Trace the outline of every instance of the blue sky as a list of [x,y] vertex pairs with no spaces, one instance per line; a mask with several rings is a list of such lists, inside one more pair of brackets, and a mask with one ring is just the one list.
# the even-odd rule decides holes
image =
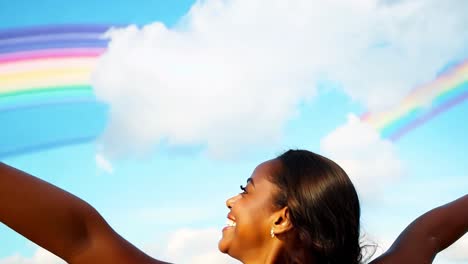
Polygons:
[[[358,133],[361,126],[350,121],[349,114],[359,115],[367,110],[396,103],[418,83],[431,81],[441,69],[454,61],[466,59],[468,34],[441,22],[432,26],[436,32],[452,32],[457,38],[441,41],[443,35],[418,33],[419,21],[412,16],[405,18],[414,27],[400,34],[377,31],[369,26],[368,38],[388,38],[390,45],[377,53],[362,47],[368,42],[350,42],[343,47],[330,45],[330,53],[316,42],[339,43],[353,34],[353,26],[360,29],[374,20],[375,6],[345,6],[364,20],[340,12],[342,7],[324,4],[323,9],[337,13],[336,25],[315,28],[316,20],[294,23],[308,16],[308,8],[275,9],[260,0],[255,8],[235,4],[217,5],[218,1],[204,1],[187,14],[194,1],[146,1],[128,1],[81,1],[79,5],[56,1],[37,3],[18,1],[0,3],[0,29],[52,24],[98,24],[121,25],[124,29],[111,36],[114,43],[158,43],[139,47],[135,54],[157,59],[147,63],[128,56],[132,50],[124,45],[109,51],[104,60],[115,66],[117,57],[129,65],[137,65],[136,71],[162,72],[171,77],[159,76],[157,80],[134,72],[130,68],[114,69],[102,64],[96,69],[95,92],[102,104],[83,106],[65,106],[69,110],[46,108],[33,113],[17,115],[0,112],[1,127],[16,127],[17,131],[2,132],[9,136],[7,144],[29,145],[16,139],[14,134],[31,132],[31,144],[38,140],[38,132],[45,138],[102,134],[96,141],[6,157],[2,161],[40,177],[80,197],[96,207],[118,232],[151,255],[183,263],[192,263],[199,252],[212,254],[226,217],[225,199],[237,193],[256,165],[290,148],[303,148],[324,154],[341,163],[351,160],[356,165],[347,172],[360,186],[363,213],[362,222],[364,230],[384,248],[416,217],[430,209],[465,194],[468,183],[468,139],[468,101],[460,104],[392,143]],[[4,226],[0,226],[0,263],[56,263],[54,258],[43,258],[37,247]],[[400,0],[390,6],[393,15],[425,8],[429,20],[436,21],[452,9],[463,10],[465,3],[453,1],[442,9],[431,1],[420,2],[421,8]],[[435,263],[460,263],[468,258],[460,249],[468,245],[465,237],[454,249],[439,257]],[[109,76],[129,76],[148,81],[130,88],[133,79],[123,77],[117,87],[110,87]],[[171,101],[172,91],[183,91],[201,100],[191,105],[191,98]],[[138,104],[148,97],[157,104],[172,103],[162,108],[139,109]],[[126,28],[130,24],[144,26],[161,21],[168,30],[153,24],[147,30]],[[118,116],[108,109],[118,109],[122,103],[133,108]],[[98,161],[99,156],[112,163],[112,173],[107,172]],[[241,77],[235,71],[253,71],[263,78]],[[247,100],[252,113],[232,107]],[[147,93],[146,82],[167,88]],[[231,51],[234,55],[225,57],[227,66],[218,67],[219,57]],[[351,154],[341,148],[339,142],[350,142]],[[312,30],[310,36],[296,37],[304,28]],[[216,255],[215,263],[236,263]],[[113,98],[117,90],[133,98]],[[118,134],[118,127],[128,128],[129,135]],[[136,130],[129,121],[142,118]],[[341,25],[348,22],[350,29],[340,33]],[[218,92],[220,103],[208,98]],[[116,137],[125,148],[114,148]],[[463,14],[456,13],[453,17],[465,22]],[[80,122],[86,114],[93,123]],[[187,74],[187,80],[178,80],[179,74]],[[206,237],[195,244],[193,237]],[[385,165],[372,166],[382,159]],[[197,91],[184,90],[187,85]],[[382,3],[369,0],[360,3]],[[270,33],[269,25],[277,26]],[[42,116],[40,121],[31,116]],[[244,87],[233,86],[229,81]],[[149,148],[140,151],[142,145]]]
[[[2,2],[2,28],[8,28],[52,24],[87,23],[110,24],[135,24],[142,25],[156,21],[162,21],[169,26],[175,24],[189,9],[194,1],[183,0],[175,2],[169,1],[154,1],[148,0],[140,1],[138,5],[132,5],[127,1],[104,1],[97,3],[89,0],[81,1],[79,5],[53,0],[47,0],[42,2],[40,6],[29,1],[21,0],[14,3]],[[38,12],[38,8],[41,8],[41,12]]]

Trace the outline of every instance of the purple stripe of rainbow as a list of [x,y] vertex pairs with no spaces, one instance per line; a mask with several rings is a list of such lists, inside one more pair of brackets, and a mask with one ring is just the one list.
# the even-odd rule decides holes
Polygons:
[[72,40],[58,40],[49,41],[51,40],[28,43],[1,45],[0,43],[0,54],[6,54],[16,52],[35,50],[51,49],[58,48],[97,48],[95,47],[103,48],[107,47],[108,40],[102,39],[90,39],[92,40],[87,39],[83,40],[84,39]]
[[97,39],[102,38],[103,34],[102,32],[97,33],[93,32],[89,33],[63,33],[50,35],[28,36],[21,37],[15,38],[4,39],[0,40],[0,43],[4,45],[11,44],[16,44],[29,42],[42,41],[50,40],[50,41],[62,39]]
[[0,41],[6,39],[34,36],[48,35],[57,34],[80,33],[103,33],[111,27],[117,25],[99,25],[87,24],[85,25],[52,25],[40,26],[25,28],[19,28],[4,30],[0,31]]

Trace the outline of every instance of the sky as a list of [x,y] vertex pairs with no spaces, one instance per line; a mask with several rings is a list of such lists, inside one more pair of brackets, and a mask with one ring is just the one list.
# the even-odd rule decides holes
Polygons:
[[[409,223],[424,212],[466,194],[468,183],[468,139],[468,100],[464,99],[468,89],[468,71],[457,73],[468,60],[467,1],[408,0],[390,1],[377,0],[289,1],[243,0],[169,1],[81,1],[79,5],[52,0],[37,2],[19,1],[0,1],[0,33],[37,26],[98,25],[109,29],[102,32],[103,54],[91,61],[92,71],[86,82],[93,90],[76,93],[73,102],[54,104],[57,95],[45,92],[38,103],[20,107],[16,104],[27,95],[3,96],[0,83],[0,160],[52,183],[78,196],[95,207],[118,233],[153,257],[178,263],[239,263],[216,251],[227,211],[224,200],[236,194],[257,165],[291,148],[307,149],[332,158],[346,170],[358,190],[362,208],[363,242],[378,245],[375,256],[384,251]],[[27,263],[64,263],[57,258],[0,224],[0,264]],[[455,264],[468,262],[468,240],[467,235],[437,257],[434,263]],[[397,139],[391,139],[387,132],[405,122],[415,126]],[[0,64],[0,80],[8,81],[8,71],[21,71],[25,64],[12,65]],[[392,123],[377,114],[403,112]],[[450,76],[465,76],[457,86],[449,84]],[[364,118],[366,113],[387,126],[382,127]],[[445,85],[447,94],[436,89],[440,83]],[[0,36],[0,53],[7,44]],[[451,107],[443,107],[456,99]],[[418,108],[404,108],[415,104]]]

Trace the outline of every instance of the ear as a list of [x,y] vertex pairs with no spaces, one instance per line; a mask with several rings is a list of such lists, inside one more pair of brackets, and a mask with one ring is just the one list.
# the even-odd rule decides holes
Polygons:
[[285,233],[293,228],[293,226],[290,217],[289,209],[288,207],[284,207],[273,214],[273,219],[272,228],[274,228],[274,233],[275,235],[279,235]]

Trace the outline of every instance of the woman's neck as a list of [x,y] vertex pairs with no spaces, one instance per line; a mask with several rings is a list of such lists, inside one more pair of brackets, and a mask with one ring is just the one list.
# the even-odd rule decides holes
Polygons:
[[247,260],[243,261],[244,264],[277,264],[282,263],[282,264],[286,263],[284,248],[282,241],[277,239],[272,239],[271,243],[263,248],[260,252],[254,252],[252,256]]

